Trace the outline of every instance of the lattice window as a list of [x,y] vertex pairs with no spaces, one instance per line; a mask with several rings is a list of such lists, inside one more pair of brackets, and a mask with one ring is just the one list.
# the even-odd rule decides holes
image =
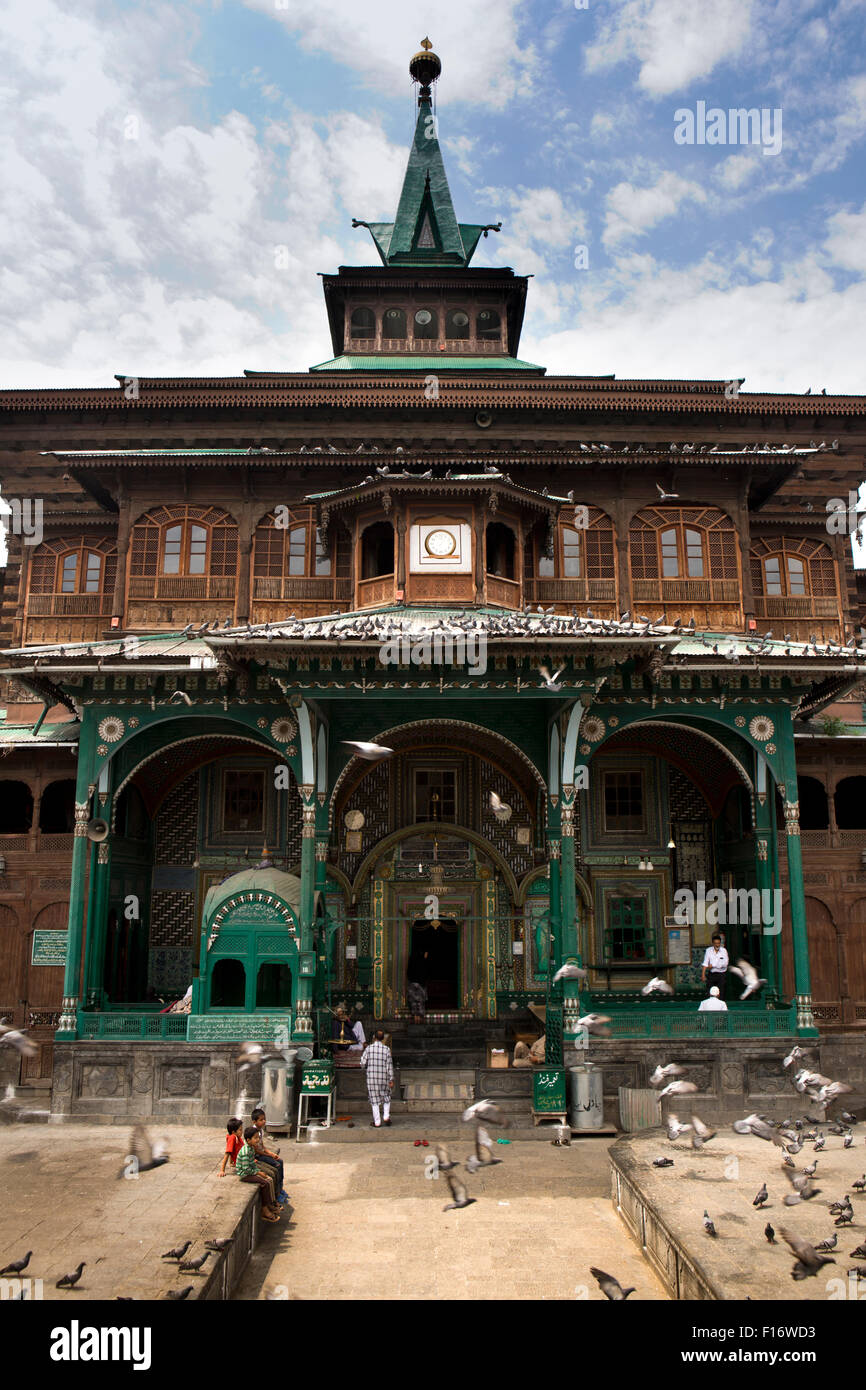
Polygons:
[[730,517],[719,509],[710,507],[652,508],[642,509],[631,521],[629,537],[632,576],[636,579],[652,579],[663,578],[736,580],[738,575],[736,531]]
[[808,595],[824,597],[837,597],[836,566],[829,548],[819,540],[809,539],[781,538],[760,539],[752,544],[750,555],[750,565],[754,590],[760,596],[785,595],[789,596]]
[[238,544],[236,523],[224,510],[213,506],[180,504],[152,509],[137,521],[132,530],[130,553],[130,576],[142,578],[155,578],[159,575],[180,576],[207,575],[233,578],[237,571]]
[[610,518],[598,507],[588,507],[589,523],[586,529],[576,528],[570,511],[560,519],[554,546],[554,558],[549,557],[546,550],[546,532],[541,526],[535,529],[525,548],[524,573],[526,579],[555,577],[614,580],[616,572],[613,526]]
[[[329,578],[334,571],[334,559],[324,545],[321,534],[315,524],[313,507],[299,507],[271,513],[259,523],[255,531],[253,572],[255,577],[276,579],[310,577],[315,578]],[[349,568],[345,545],[337,543],[337,573],[342,577],[348,576]]]
[[117,559],[115,542],[106,538],[95,542],[79,541],[71,542],[67,539],[45,541],[36,548],[31,561],[29,584],[29,593],[35,595],[70,594],[92,594],[109,593],[113,590]]

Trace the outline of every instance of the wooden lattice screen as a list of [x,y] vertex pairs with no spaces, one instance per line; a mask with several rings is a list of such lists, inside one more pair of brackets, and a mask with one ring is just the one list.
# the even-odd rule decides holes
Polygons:
[[661,551],[660,532],[671,527],[683,530],[687,527],[702,532],[706,547],[708,578],[736,580],[738,576],[736,531],[730,517],[719,509],[711,507],[651,508],[638,512],[630,524],[629,537],[632,576],[636,579],[658,579],[661,575]]
[[222,509],[212,506],[178,504],[152,509],[137,521],[132,530],[130,553],[130,574],[134,577],[154,578],[158,575],[162,532],[169,525],[181,523],[193,523],[207,528],[210,542],[209,551],[208,574],[217,577],[235,577],[237,571],[238,541],[237,525],[231,516]]
[[762,538],[751,545],[750,564],[754,592],[762,597],[765,593],[765,574],[763,560],[769,556],[778,556],[783,564],[785,556],[793,556],[803,562],[808,593],[814,596],[837,597],[836,567],[831,552],[825,544],[815,539],[805,538],[799,540],[780,538]]

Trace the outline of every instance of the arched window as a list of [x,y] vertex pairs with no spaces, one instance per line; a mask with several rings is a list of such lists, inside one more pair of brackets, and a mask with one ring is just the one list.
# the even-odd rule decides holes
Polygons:
[[421,339],[425,340],[439,338],[439,318],[436,311],[427,307],[421,307],[415,311],[413,318],[413,335],[415,339]]
[[64,539],[44,542],[35,548],[30,566],[28,611],[33,615],[45,613],[98,613],[104,606],[100,601],[100,594],[110,602],[114,588],[117,555],[115,542],[105,539],[92,542],[80,541],[72,542]]
[[814,539],[762,538],[752,544],[750,557],[753,586],[756,594],[764,597],[823,598],[832,600],[825,616],[835,616],[837,588],[835,564],[829,548],[823,543]]
[[132,528],[130,551],[130,597],[234,598],[238,559],[237,525],[229,514],[215,506],[177,504],[153,509],[140,518]]
[[739,603],[739,591],[736,531],[730,517],[715,507],[660,507],[643,508],[632,520],[629,534],[633,597],[637,603],[667,598],[693,598],[713,602]]
[[[615,600],[615,553],[613,528],[610,518],[597,507],[588,507],[585,513],[576,508],[573,514],[570,509],[559,522],[551,540],[547,527],[542,524],[534,528],[526,544],[524,575],[525,581],[542,580],[528,596],[532,599],[561,599]],[[588,526],[578,525],[575,519],[588,520]],[[563,580],[569,581],[565,587],[560,584]]]
[[403,340],[407,337],[407,322],[405,310],[395,307],[390,307],[385,310],[383,318],[383,338]]
[[[333,525],[326,538],[318,528],[314,509],[308,505],[290,508],[282,506],[261,519],[255,529],[253,551],[253,597],[255,601],[284,599],[329,601],[349,598],[351,586],[351,540],[342,525]],[[258,620],[263,622],[268,615],[267,610],[257,610]]]
[[33,810],[33,797],[28,785],[22,781],[2,780],[0,784],[0,834],[26,834],[31,829]]
[[374,338],[376,333],[376,319],[373,310],[367,307],[358,307],[353,310],[351,316],[351,338],[366,339]]
[[39,830],[46,833],[63,834],[71,833],[74,829],[75,779],[68,779],[50,783],[43,791],[40,799],[39,818]]
[[366,580],[392,574],[394,570],[394,529],[390,522],[380,521],[368,526],[363,532],[361,539],[361,579]]
[[852,776],[843,779],[837,784],[834,797],[836,820],[839,829],[866,829],[866,776]]
[[446,320],[446,330],[445,335],[447,339],[465,339],[470,338],[471,326],[469,313],[464,309],[456,309],[447,311]]
[[798,775],[797,781],[800,809],[800,825],[802,830],[826,830],[829,826],[828,800],[826,788],[822,782],[815,777]]
[[499,339],[501,335],[501,321],[499,313],[492,309],[483,309],[478,312],[477,319],[477,338],[482,339]]

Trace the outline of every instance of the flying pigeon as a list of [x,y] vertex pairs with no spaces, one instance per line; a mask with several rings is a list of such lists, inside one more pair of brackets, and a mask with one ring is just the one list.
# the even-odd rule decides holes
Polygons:
[[373,761],[393,756],[395,750],[389,747],[372,742],[349,740],[342,740],[342,744],[354,748],[356,755],[364,760]]
[[568,979],[572,980],[576,979],[582,981],[586,980],[588,976],[588,971],[571,962],[567,962],[560,967],[553,976],[553,983]]
[[660,1101],[665,1095],[672,1094],[684,1094],[697,1092],[698,1088],[696,1084],[688,1081],[677,1080],[670,1083],[659,1092]]
[[819,1195],[821,1190],[816,1187],[812,1181],[811,1177],[805,1174],[801,1175],[796,1175],[785,1169],[786,1175],[795,1191],[784,1196],[784,1204],[790,1206],[809,1200]]
[[493,1141],[485,1128],[480,1124],[475,1127],[475,1153],[466,1160],[467,1171],[474,1174],[480,1167],[495,1166],[503,1161],[492,1156]]
[[464,1111],[462,1117],[464,1122],[483,1122],[487,1124],[492,1124],[502,1127],[508,1127],[507,1117],[500,1107],[493,1102],[485,1099],[481,1099],[470,1106]]
[[679,1064],[671,1063],[664,1066],[658,1064],[648,1080],[652,1087],[659,1087],[669,1077],[676,1077],[682,1075],[683,1069]]
[[672,995],[674,991],[673,987],[660,977],[656,976],[647,983],[641,990],[642,996],[648,996],[655,993],[666,995]]
[[785,1228],[780,1228],[780,1233],[797,1258],[792,1270],[792,1278],[796,1281],[800,1281],[808,1277],[814,1277],[824,1265],[836,1262],[832,1257],[820,1255],[810,1243],[795,1233]]
[[676,1115],[672,1113],[667,1117],[667,1136],[670,1142],[674,1142],[682,1135],[689,1132],[692,1127],[690,1124],[681,1123]]
[[503,801],[492,788],[489,793],[490,806],[493,813],[498,822],[503,824],[508,822],[512,815],[512,807]]
[[730,971],[742,978],[746,987],[740,997],[743,1001],[768,981],[763,978],[759,978],[756,970],[747,960],[739,958],[736,966],[730,966]]
[[454,1209],[461,1209],[473,1203],[478,1199],[468,1197],[465,1185],[450,1172],[445,1175],[453,1200],[444,1207],[443,1211]]
[[672,492],[667,492],[656,482],[655,486],[658,493],[660,501],[674,500],[678,499],[679,494]]
[[446,1173],[460,1165],[451,1159],[446,1146],[441,1143],[437,1143],[433,1146],[436,1157],[439,1171]]
[[625,1301],[635,1290],[634,1286],[624,1289],[616,1279],[611,1275],[596,1267],[590,1267],[590,1273],[596,1280],[600,1289],[610,1301]]
[[[164,1142],[158,1141],[152,1144],[147,1131],[143,1125],[136,1125],[132,1131],[128,1148],[128,1156],[134,1161],[136,1173],[146,1172],[163,1165],[169,1161],[169,1156],[165,1151]],[[128,1170],[125,1165],[121,1170],[119,1177],[125,1177]]]
[[716,1136],[716,1131],[712,1130],[705,1125],[696,1115],[691,1115],[691,1126],[693,1131],[691,1144],[693,1149],[699,1149]]
[[552,675],[547,666],[543,665],[539,667],[539,675],[541,676],[544,687],[549,691],[555,693],[562,689],[562,684],[557,681],[565,668],[561,668]]
[[771,1142],[781,1148],[785,1149],[785,1140],[773,1127],[756,1114],[752,1114],[743,1120],[735,1120],[732,1127],[737,1134],[752,1134],[764,1140]]
[[15,1048],[21,1056],[34,1057],[39,1051],[38,1045],[29,1038],[23,1030],[14,1029],[0,1024],[0,1044],[6,1044]]

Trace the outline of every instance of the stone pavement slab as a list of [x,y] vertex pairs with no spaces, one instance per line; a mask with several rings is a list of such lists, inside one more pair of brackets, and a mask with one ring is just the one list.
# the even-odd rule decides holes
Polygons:
[[[133,1178],[119,1178],[129,1146],[129,1132],[113,1126],[70,1124],[62,1127],[4,1126],[0,1131],[0,1268],[33,1250],[25,1276],[42,1280],[42,1297],[70,1302],[109,1299],[122,1295],[142,1299],[161,1299],[168,1290],[193,1283],[202,1294],[209,1280],[201,1275],[179,1273],[174,1262],[161,1260],[162,1253],[188,1239],[195,1242],[187,1256],[202,1255],[204,1239],[231,1235],[247,1215],[252,1190],[233,1177],[217,1178],[224,1142],[224,1130],[172,1127],[167,1136],[169,1163]],[[72,1290],[56,1290],[56,1278],[73,1270],[82,1259],[87,1263],[79,1284]],[[288,1220],[284,1218],[279,1227],[263,1224],[260,1232],[266,1248],[280,1243]],[[205,1272],[219,1264],[214,1254],[206,1263]],[[250,1240],[248,1218],[244,1227],[246,1241]],[[158,1126],[152,1127],[151,1137],[159,1137]]]
[[[646,1243],[656,1249],[661,1266],[673,1269],[678,1253],[694,1270],[712,1298],[805,1301],[851,1296],[829,1282],[840,1279],[848,1288],[847,1271],[857,1265],[866,1265],[866,1258],[851,1258],[851,1252],[866,1240],[866,1196],[852,1189],[866,1169],[866,1125],[856,1126],[854,1146],[845,1151],[840,1137],[827,1136],[825,1151],[816,1154],[808,1141],[794,1158],[798,1174],[817,1157],[815,1182],[821,1193],[808,1201],[786,1207],[783,1198],[794,1191],[783,1171],[782,1150],[768,1142],[725,1128],[698,1152],[691,1149],[689,1135],[671,1145],[660,1128],[619,1139],[612,1155],[621,1171],[624,1185],[637,1192],[654,1228]],[[794,1282],[791,1275],[795,1257],[778,1232],[782,1225],[815,1245],[838,1234],[837,1248],[829,1253],[836,1263],[824,1267],[816,1277]],[[837,1228],[828,1207],[848,1193],[855,1213],[853,1225]],[[751,1205],[763,1182],[767,1183],[769,1202],[760,1210]],[[718,1234],[714,1239],[701,1227],[704,1209],[708,1212]],[[655,1157],[673,1157],[674,1167],[653,1168]],[[763,1232],[768,1222],[776,1232],[774,1245],[767,1242]],[[624,1190],[621,1201],[634,1222],[635,1213]],[[859,1281],[859,1295],[866,1295],[866,1282]],[[666,1234],[662,1241],[655,1236],[658,1227]]]
[[563,1147],[521,1139],[495,1148],[503,1162],[487,1172],[467,1176],[462,1162],[472,1149],[472,1129],[465,1125],[459,1141],[449,1142],[451,1157],[461,1161],[459,1172],[476,1202],[464,1210],[443,1212],[450,1195],[444,1176],[425,1178],[425,1161],[433,1150],[414,1148],[410,1138],[382,1143],[371,1131],[369,1144],[290,1144],[286,1179],[294,1207],[290,1238],[275,1249],[256,1249],[234,1296],[245,1301],[273,1296],[298,1299],[477,1300],[604,1298],[588,1271],[595,1264],[638,1289],[633,1299],[663,1300],[669,1296],[623,1226],[610,1200],[608,1142],[600,1140]]

